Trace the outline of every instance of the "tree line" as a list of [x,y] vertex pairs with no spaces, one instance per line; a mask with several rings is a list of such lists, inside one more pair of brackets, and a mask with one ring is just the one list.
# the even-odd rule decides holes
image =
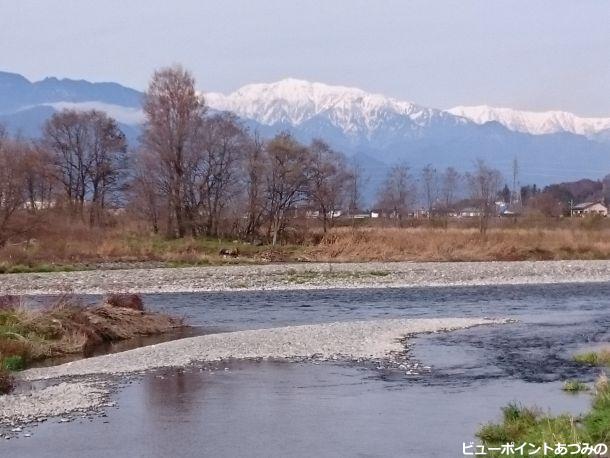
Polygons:
[[[144,97],[145,121],[138,147],[131,148],[117,122],[103,112],[66,110],[56,113],[46,122],[40,140],[30,141],[10,137],[0,128],[0,246],[10,238],[34,227],[41,214],[52,212],[95,226],[104,226],[113,215],[128,213],[146,223],[151,231],[171,237],[233,235],[249,240],[265,239],[274,244],[282,240],[297,209],[317,210],[324,232],[332,225],[335,210],[343,209],[352,215],[360,210],[366,177],[363,169],[319,138],[306,145],[287,132],[282,132],[270,139],[263,139],[255,132],[250,132],[234,114],[208,110],[191,74],[179,65],[155,71]],[[439,172],[428,164],[415,179],[406,165],[398,164],[391,168],[378,191],[375,205],[391,213],[399,220],[407,216],[417,203],[423,201],[430,212],[448,210],[469,188],[469,195],[489,214],[502,179],[499,172],[479,160],[473,173],[462,175],[452,167]]]

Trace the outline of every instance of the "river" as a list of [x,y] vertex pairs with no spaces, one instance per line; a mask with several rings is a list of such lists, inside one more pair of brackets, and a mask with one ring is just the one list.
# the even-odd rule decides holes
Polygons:
[[481,424],[499,418],[500,408],[513,400],[554,412],[582,412],[591,403],[589,394],[570,395],[561,391],[562,380],[576,377],[591,383],[598,370],[582,368],[571,361],[573,352],[610,341],[610,283],[543,285],[307,291],[200,293],[147,295],[144,300],[149,308],[183,316],[205,333],[322,322],[378,318],[482,316],[515,318],[516,323],[419,336],[412,341],[411,356],[431,369],[417,375],[366,364],[287,362],[232,362],[205,369],[163,370],[125,381],[114,396],[117,407],[107,409],[106,416],[65,423],[50,421],[28,430],[33,435],[3,442],[0,447],[3,457],[191,457],[216,456],[307,457],[314,456],[345,457],[462,457],[462,442],[475,441],[474,434]]

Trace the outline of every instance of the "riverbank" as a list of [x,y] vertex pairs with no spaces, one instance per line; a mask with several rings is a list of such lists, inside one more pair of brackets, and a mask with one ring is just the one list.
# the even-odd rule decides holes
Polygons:
[[64,296],[38,307],[29,307],[23,304],[17,296],[0,296],[0,365],[3,369],[20,370],[32,361],[72,354],[87,354],[100,344],[125,340],[138,336],[161,334],[185,325],[181,319],[158,313],[144,310],[144,306],[140,297],[134,294],[114,294],[108,296],[98,305],[84,305],[76,297]]
[[610,261],[515,261],[511,262],[464,262],[422,263],[400,262],[336,263],[313,263],[165,268],[10,274],[0,275],[0,294],[30,295],[43,294],[105,294],[109,292],[150,293],[247,290],[292,290],[303,289],[450,286],[510,285],[580,282],[610,282]]

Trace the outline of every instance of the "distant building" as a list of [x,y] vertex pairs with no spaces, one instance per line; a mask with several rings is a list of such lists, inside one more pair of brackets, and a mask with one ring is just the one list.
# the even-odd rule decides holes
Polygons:
[[56,202],[53,200],[42,201],[38,200],[33,201],[27,200],[27,201],[23,203],[22,207],[25,209],[30,210],[39,210],[48,209],[52,208],[56,206]]
[[605,205],[600,202],[585,202],[580,204],[579,204],[572,207],[572,216],[578,216],[593,215],[595,214],[604,216],[604,217],[608,215],[608,209]]
[[467,207],[463,209],[462,209],[459,214],[460,217],[480,217],[482,214],[482,210],[478,208],[474,207]]

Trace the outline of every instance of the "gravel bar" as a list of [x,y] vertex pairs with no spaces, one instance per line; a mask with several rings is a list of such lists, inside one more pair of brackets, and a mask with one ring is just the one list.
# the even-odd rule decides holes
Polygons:
[[493,320],[482,318],[436,318],[432,319],[393,319],[328,323],[231,332],[198,336],[142,347],[127,351],[84,359],[52,367],[30,369],[20,373],[20,379],[29,381],[59,378],[69,376],[89,376],[99,374],[126,374],[167,367],[184,367],[192,364],[233,359],[250,359],[265,358],[274,359],[313,358],[321,360],[371,360],[388,358],[395,354],[404,354],[405,346],[401,339],[413,334],[453,330],[486,324],[503,323],[505,320]]
[[105,384],[99,383],[75,382],[62,382],[57,384],[25,393],[0,396],[0,425],[27,423],[35,421],[43,421],[50,417],[58,416],[77,411],[83,413],[95,410],[105,404],[109,392]]
[[327,263],[312,263],[221,266],[175,268],[132,269],[42,273],[12,274],[0,274],[0,294],[105,294],[111,292],[155,293],[242,290],[280,290],[303,289],[445,286],[580,282],[610,282],[610,261],[554,261],[417,263],[413,262]]
[[[51,367],[29,369],[19,374],[20,384],[33,387],[27,392],[0,396],[0,427],[13,427],[17,425],[44,421],[48,418],[67,415],[89,415],[111,405],[107,401],[112,388],[109,378],[118,375],[136,374],[155,369],[187,366],[199,363],[210,363],[239,359],[301,359],[359,361],[385,361],[404,370],[410,367],[406,357],[406,338],[419,333],[447,331],[481,325],[506,322],[503,320],[493,320],[482,318],[437,318],[433,319],[393,319],[328,323],[214,334],[182,339],[139,348],[123,352],[90,358]],[[22,429],[18,426],[5,434],[7,438]]]

